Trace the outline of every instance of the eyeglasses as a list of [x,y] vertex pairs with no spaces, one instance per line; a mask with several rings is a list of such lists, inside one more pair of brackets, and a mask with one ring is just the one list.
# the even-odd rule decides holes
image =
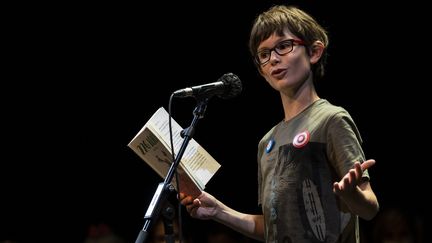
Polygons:
[[294,44],[303,45],[305,45],[305,42],[301,40],[295,39],[288,39],[280,42],[276,44],[273,48],[269,49],[263,49],[257,52],[255,59],[256,62],[261,65],[264,65],[269,62],[271,56],[271,52],[274,51],[279,55],[282,56],[287,54],[293,51]]

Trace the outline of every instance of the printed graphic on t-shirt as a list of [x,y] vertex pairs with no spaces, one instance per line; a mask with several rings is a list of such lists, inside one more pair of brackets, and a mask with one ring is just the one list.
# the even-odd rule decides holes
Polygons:
[[[323,144],[309,142],[297,149],[292,143],[278,147],[278,152],[276,165],[272,182],[272,191],[268,194],[270,197],[270,213],[273,224],[271,231],[278,242],[336,242],[347,222],[345,221],[342,227],[340,214],[341,215],[337,207],[338,204],[332,191],[332,179],[324,151]],[[301,222],[301,224],[293,224],[289,222]]]
[[320,199],[318,193],[317,188],[310,179],[305,179],[302,184],[303,192],[303,197],[304,205],[308,221],[311,228],[315,237],[319,240],[323,242],[325,238],[326,227],[325,222],[324,214]]

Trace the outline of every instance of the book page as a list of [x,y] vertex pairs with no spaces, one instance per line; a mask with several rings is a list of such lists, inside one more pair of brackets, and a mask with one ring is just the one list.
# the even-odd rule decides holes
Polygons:
[[[131,141],[128,146],[137,154],[154,170],[162,177],[165,178],[173,160],[172,159],[170,144],[169,127],[168,119],[170,114],[161,106],[152,116],[138,133]],[[205,187],[207,183],[221,166],[208,152],[193,139],[191,139],[188,144],[183,155],[177,170],[180,176],[180,190],[189,195],[198,196]],[[183,143],[183,138],[179,135],[183,129],[176,121],[172,119],[173,139],[175,153],[177,154]],[[173,186],[175,181],[173,177]]]
[[[138,156],[142,159],[158,174],[163,178],[165,178],[172,163],[172,157],[169,151],[160,139],[149,127],[144,127],[139,133],[128,145]],[[190,177],[183,169],[181,165],[177,168],[177,172],[179,176],[180,190],[188,195],[196,197],[200,195],[203,188],[200,188]],[[177,190],[177,186],[175,177],[173,177],[171,183]]]
[[[193,177],[200,186],[200,187],[204,188],[207,183],[220,167],[220,165],[209,153],[192,138],[188,144],[181,160],[182,164],[189,173],[193,175]],[[167,146],[170,144],[168,119],[169,119],[169,115],[165,109],[161,107],[150,120],[153,121],[148,125],[158,130],[158,133]],[[182,144],[183,140],[179,133],[184,129],[172,118],[172,127],[174,150],[177,155],[178,152]]]

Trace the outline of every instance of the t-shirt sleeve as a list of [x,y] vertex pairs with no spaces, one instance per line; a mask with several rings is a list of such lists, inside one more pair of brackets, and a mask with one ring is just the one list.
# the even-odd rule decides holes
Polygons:
[[[363,162],[365,158],[363,150],[361,146],[362,140],[356,125],[350,115],[344,110],[334,114],[329,120],[327,134],[327,153],[334,168],[339,177],[342,178],[353,166],[356,161]],[[367,170],[363,174],[364,179],[370,179]]]

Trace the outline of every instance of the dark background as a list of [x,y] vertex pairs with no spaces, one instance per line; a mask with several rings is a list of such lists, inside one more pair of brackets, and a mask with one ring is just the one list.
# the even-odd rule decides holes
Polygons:
[[[5,35],[7,54],[2,93],[2,159],[0,170],[0,239],[12,239],[21,242],[83,242],[90,224],[106,223],[129,242],[133,242],[143,225],[143,216],[158,184],[162,180],[126,146],[160,105],[167,109],[170,93],[178,89],[215,81],[225,73],[232,72],[239,76],[243,85],[243,92],[236,98],[223,100],[216,97],[210,100],[205,117],[200,122],[194,137],[223,166],[205,189],[239,211],[257,213],[256,150],[259,139],[282,118],[282,109],[279,96],[257,73],[247,50],[248,34],[255,16],[275,3],[294,3],[313,15],[329,31],[330,43],[326,77],[316,86],[320,96],[347,109],[355,120],[363,138],[366,156],[377,160],[377,164],[370,170],[372,187],[377,195],[382,208],[399,208],[418,222],[425,222],[428,185],[425,181],[429,159],[425,152],[429,131],[426,88],[428,80],[426,65],[422,58],[427,58],[428,44],[425,40],[427,15],[421,14],[422,6],[413,2],[402,4],[377,3],[372,1],[255,1],[240,3],[232,1],[209,1],[194,3],[172,2],[129,4],[125,3],[24,5],[6,7]],[[195,101],[191,99],[174,99],[173,116],[184,127],[190,124]],[[188,233],[203,232],[211,226],[211,222],[195,221],[185,216],[197,229],[188,228]],[[362,222],[367,238],[371,237],[374,221]]]

